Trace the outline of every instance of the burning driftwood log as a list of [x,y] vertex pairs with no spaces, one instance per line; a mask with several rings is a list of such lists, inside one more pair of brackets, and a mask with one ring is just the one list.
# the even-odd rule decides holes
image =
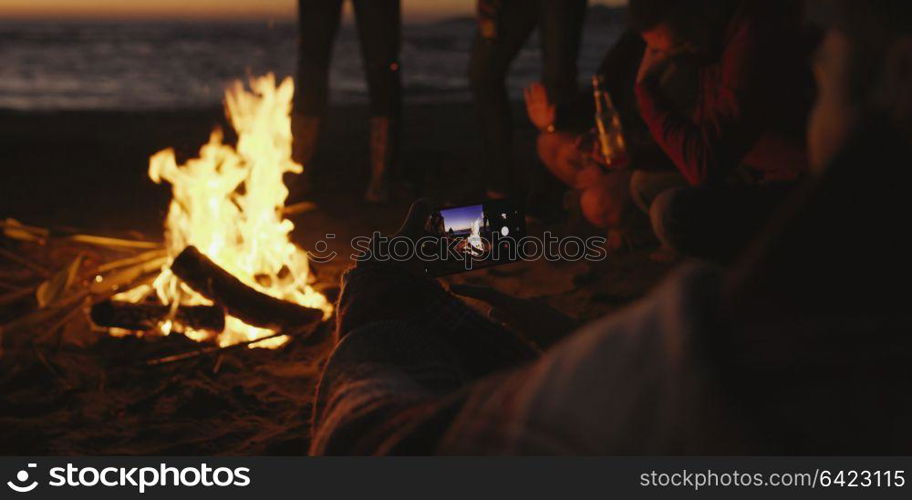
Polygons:
[[213,262],[193,246],[187,246],[171,264],[171,271],[195,291],[203,296],[224,307],[229,314],[251,325],[281,331],[297,331],[317,324],[323,319],[323,310],[306,307],[266,295],[246,285]]
[[[97,326],[121,328],[128,330],[151,330],[172,315],[171,307],[158,304],[135,304],[127,302],[107,300],[94,305],[91,309],[91,319]],[[173,315],[173,320],[182,326],[196,330],[208,330],[221,333],[225,326],[225,318],[224,311],[218,306],[179,306]]]

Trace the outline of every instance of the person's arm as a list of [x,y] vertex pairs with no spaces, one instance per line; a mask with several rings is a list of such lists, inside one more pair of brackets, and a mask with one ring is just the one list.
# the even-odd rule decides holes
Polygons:
[[542,133],[552,133],[556,132],[557,111],[556,107],[549,99],[546,88],[542,82],[535,82],[524,89],[524,99],[528,116],[532,124]]
[[545,88],[543,84],[537,82],[524,89],[524,95],[528,117],[530,121],[539,131],[536,146],[539,158],[549,171],[569,187],[577,188],[577,176],[582,166],[583,155],[579,148],[582,135],[558,130],[556,107],[550,102]]
[[502,6],[502,0],[477,0],[476,7],[476,14],[478,26],[478,32],[480,37],[485,40],[493,40],[497,38],[498,34],[498,20]]
[[[539,350],[514,333],[484,317],[443,289],[438,282],[425,274],[420,261],[384,262],[379,255],[365,259],[344,274],[337,309],[337,343],[321,374],[313,405],[313,433],[310,452],[316,454],[379,454],[385,440],[395,441],[404,436],[414,437],[415,431],[406,424],[421,419],[425,412],[433,413],[441,398],[466,386],[474,380],[537,358]],[[423,233],[424,223],[430,211],[426,202],[415,202],[397,237],[417,240]],[[372,248],[382,249],[384,244],[379,241]],[[419,453],[428,454],[430,449],[422,448]]]
[[738,164],[762,134],[765,127],[763,107],[769,100],[766,95],[765,60],[776,57],[764,50],[757,22],[744,23],[732,38],[724,52],[720,66],[719,81],[712,91],[713,95],[707,95],[707,89],[700,89],[702,99],[712,99],[712,105],[698,121],[676,112],[671,104],[665,100],[658,89],[658,71],[651,71],[636,84],[636,92],[641,114],[655,140],[672,160],[690,184],[697,185],[719,181]]
[[549,101],[545,87],[540,83],[534,83],[525,89],[524,94],[529,119],[540,132],[537,141],[537,148],[540,159],[552,173],[567,185],[576,189],[582,189],[578,177],[580,172],[588,167],[602,168],[607,165],[591,134],[570,133],[559,129],[556,107]]

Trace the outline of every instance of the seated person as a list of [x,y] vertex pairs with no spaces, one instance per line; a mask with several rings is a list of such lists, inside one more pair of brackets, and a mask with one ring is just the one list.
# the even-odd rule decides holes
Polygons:
[[[907,453],[912,442],[912,395],[905,388],[912,377],[911,318],[903,291],[912,277],[912,244],[898,229],[906,224],[907,161],[912,151],[912,6],[906,0],[838,0],[839,9],[814,65],[820,91],[809,129],[809,151],[814,173],[797,189],[745,255],[728,272],[707,263],[693,263],[679,270],[655,293],[626,310],[586,326],[541,354],[500,326],[481,317],[408,264],[361,263],[346,275],[338,310],[338,344],[325,367],[314,402],[312,453],[359,454],[738,454],[866,455]],[[510,325],[530,331],[530,324],[552,334],[540,344],[548,344],[572,325],[537,307],[517,307],[519,300],[456,286],[453,291],[490,301]],[[417,204],[399,234],[416,238],[428,212]]]
[[[806,63],[811,40],[803,21],[801,2],[781,0],[699,0],[693,3],[674,0],[631,0],[630,5],[631,27],[640,33],[647,46],[634,83],[639,112],[653,140],[673,163],[677,172],[650,172],[635,163],[630,184],[634,203],[649,214],[656,236],[669,248],[679,253],[722,261],[729,260],[743,247],[807,168],[803,133],[812,90]],[[607,222],[602,212],[611,213],[617,194],[599,188],[597,169],[584,168],[581,204],[587,217],[598,225]],[[671,64],[680,68],[682,58],[698,66],[687,74],[697,93],[692,106],[684,106],[663,87]],[[559,163],[557,154],[542,154],[549,164]]]
[[[579,192],[581,212],[591,224],[617,235],[624,233],[630,225],[627,209],[631,201],[629,184],[632,172],[650,172],[654,179],[668,178],[675,186],[680,185],[680,178],[673,163],[658,146],[639,114],[634,88],[637,73],[646,45],[638,33],[628,32],[623,34],[605,56],[597,73],[619,116],[626,145],[626,167],[607,171],[598,151],[593,121],[595,113],[594,101],[591,91],[581,94],[578,99],[559,111],[549,101],[544,86],[538,83],[532,85],[524,92],[529,119],[541,130],[537,142],[539,157],[551,173],[563,183]],[[661,87],[671,102],[684,114],[693,108],[696,94],[695,64],[683,57],[677,59],[664,70]]]

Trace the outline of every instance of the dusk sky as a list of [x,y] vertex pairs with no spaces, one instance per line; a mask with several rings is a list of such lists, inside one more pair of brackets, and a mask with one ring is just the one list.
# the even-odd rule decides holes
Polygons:
[[483,205],[473,205],[443,210],[441,214],[444,218],[444,224],[447,231],[451,229],[457,232],[471,229],[474,222],[483,216]]
[[[23,18],[76,19],[238,19],[289,19],[293,17],[296,6],[296,0],[0,0],[0,19]],[[405,17],[410,20],[426,20],[459,15],[470,15],[474,9],[475,0],[402,0]],[[624,4],[626,0],[590,0],[594,3],[614,5]]]

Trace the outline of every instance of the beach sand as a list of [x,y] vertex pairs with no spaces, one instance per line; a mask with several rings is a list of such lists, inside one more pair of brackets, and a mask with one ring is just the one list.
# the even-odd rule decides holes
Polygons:
[[[141,359],[194,349],[193,343],[175,334],[165,339],[101,338],[96,342],[7,349],[0,358],[0,452],[7,454],[297,454],[306,451],[310,400],[321,362],[331,347],[327,340],[316,344],[294,341],[280,350],[244,349],[155,368],[140,365]],[[78,228],[97,233],[162,239],[161,229],[170,196],[168,187],[155,185],[147,178],[148,156],[163,148],[175,147],[180,160],[195,156],[215,125],[226,125],[220,109],[147,112],[0,112],[0,215],[35,225]],[[404,197],[379,208],[360,201],[367,178],[367,110],[362,106],[333,107],[315,173],[317,210],[293,216],[295,241],[307,250],[323,238],[341,257],[314,268],[321,287],[332,287],[349,264],[349,239],[376,231],[391,233],[398,227],[411,201]],[[649,248],[612,256],[599,266],[599,273],[583,285],[575,278],[589,270],[585,263],[526,262],[447,277],[446,282],[490,285],[511,294],[541,300],[585,322],[612,312],[646,294],[671,268],[648,260]],[[422,194],[443,205],[480,200],[479,142],[473,131],[472,109],[468,103],[407,105],[404,121],[402,160],[406,171],[420,173]],[[517,164],[521,167],[532,163],[534,132],[517,108]],[[26,254],[48,267],[63,266],[65,254],[0,240],[5,247]],[[559,234],[592,234],[597,231],[572,217],[570,223],[552,227],[530,226],[530,234],[549,229]],[[0,309],[0,323],[14,319],[21,309]],[[9,262],[2,261],[0,268],[15,274]]]

